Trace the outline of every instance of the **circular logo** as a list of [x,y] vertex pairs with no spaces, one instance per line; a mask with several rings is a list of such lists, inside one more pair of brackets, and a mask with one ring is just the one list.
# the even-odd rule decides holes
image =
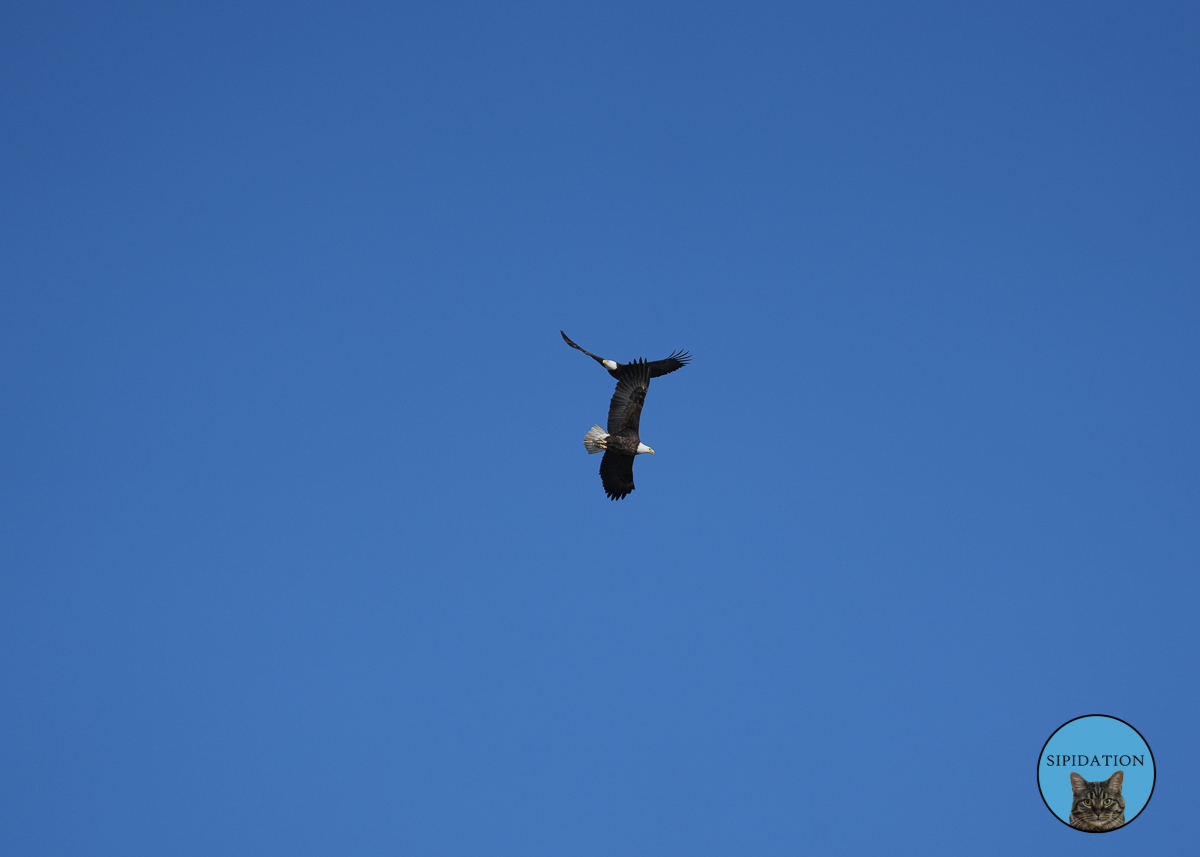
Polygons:
[[1045,743],[1038,760],[1038,784],[1043,799],[1049,809],[1059,820],[1077,830],[1095,833],[1111,832],[1127,824],[1139,815],[1150,800],[1155,785],[1155,769],[1153,756],[1145,740],[1137,730],[1119,718],[1103,715],[1086,715],[1069,721],[1058,728]]

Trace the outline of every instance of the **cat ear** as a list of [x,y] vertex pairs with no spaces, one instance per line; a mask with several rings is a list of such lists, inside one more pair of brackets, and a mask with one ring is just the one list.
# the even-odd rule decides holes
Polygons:
[[1082,776],[1075,772],[1070,772],[1070,778],[1073,794],[1079,794],[1085,789],[1086,782]]
[[1123,782],[1123,771],[1119,770],[1111,775],[1106,784],[1109,789],[1114,791],[1120,793]]

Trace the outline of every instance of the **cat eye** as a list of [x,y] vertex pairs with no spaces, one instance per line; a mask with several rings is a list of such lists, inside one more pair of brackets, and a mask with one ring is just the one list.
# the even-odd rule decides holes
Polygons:
[[1112,804],[1114,802],[1110,799],[1104,801],[1104,806],[1108,806]]
[[1091,804],[1091,800],[1084,800],[1080,803],[1085,806],[1090,806]]

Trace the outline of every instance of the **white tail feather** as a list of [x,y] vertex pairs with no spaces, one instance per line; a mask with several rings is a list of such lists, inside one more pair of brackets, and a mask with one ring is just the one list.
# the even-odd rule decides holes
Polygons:
[[587,433],[583,440],[585,446],[589,454],[603,452],[606,450],[608,434],[598,425],[594,425]]

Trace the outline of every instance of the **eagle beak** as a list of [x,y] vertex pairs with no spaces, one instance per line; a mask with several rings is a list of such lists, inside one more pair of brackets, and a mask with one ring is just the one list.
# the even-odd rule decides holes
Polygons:
[[653,449],[649,449],[650,454],[655,454],[655,452]]

